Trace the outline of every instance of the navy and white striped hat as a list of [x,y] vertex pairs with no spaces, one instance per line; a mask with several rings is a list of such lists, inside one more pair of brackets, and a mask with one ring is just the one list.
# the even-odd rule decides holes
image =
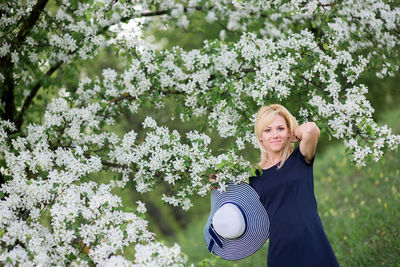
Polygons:
[[237,184],[229,183],[226,192],[221,192],[215,189],[211,190],[211,211],[204,229],[204,239],[209,251],[226,260],[238,260],[251,255],[261,248],[269,236],[269,220],[268,215],[261,202],[257,193],[249,184],[245,183]]

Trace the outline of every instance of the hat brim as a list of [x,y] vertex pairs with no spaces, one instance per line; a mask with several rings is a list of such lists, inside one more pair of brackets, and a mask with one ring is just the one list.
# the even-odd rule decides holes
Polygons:
[[233,239],[229,239],[219,236],[223,244],[222,248],[217,245],[214,246],[212,252],[223,259],[230,260],[238,260],[247,257],[251,255],[261,248],[268,238],[269,234],[269,219],[266,211],[259,199],[257,192],[247,183],[236,184],[230,183],[224,193],[214,189],[211,192],[211,210],[203,232],[205,241],[208,247],[212,241],[209,231],[214,214],[218,208],[227,203],[233,203],[240,207],[240,208],[246,217],[247,224],[245,233],[240,237]]

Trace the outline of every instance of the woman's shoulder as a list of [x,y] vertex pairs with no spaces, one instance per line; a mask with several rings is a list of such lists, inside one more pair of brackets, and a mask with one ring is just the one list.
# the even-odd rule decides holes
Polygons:
[[259,170],[261,169],[256,168],[255,173],[255,175],[249,177],[249,183],[251,186],[254,185],[255,182],[261,177],[262,173],[263,172]]
[[291,155],[289,156],[292,157],[294,159],[296,159],[300,161],[308,166],[314,165],[313,164],[314,158],[314,156],[311,162],[310,163],[306,161],[305,157],[303,155],[300,150],[300,146],[296,146],[298,147],[295,147]]
[[300,151],[300,147],[298,146],[296,146],[293,150],[290,156],[297,157],[295,156],[299,156],[300,153],[301,155]]

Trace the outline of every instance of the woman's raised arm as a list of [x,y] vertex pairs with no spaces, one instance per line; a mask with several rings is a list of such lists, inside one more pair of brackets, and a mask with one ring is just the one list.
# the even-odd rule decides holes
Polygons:
[[294,137],[298,139],[300,142],[300,151],[304,157],[309,164],[312,160],[314,156],[318,142],[320,134],[320,130],[317,125],[313,122],[308,122],[301,125],[296,129],[294,133]]

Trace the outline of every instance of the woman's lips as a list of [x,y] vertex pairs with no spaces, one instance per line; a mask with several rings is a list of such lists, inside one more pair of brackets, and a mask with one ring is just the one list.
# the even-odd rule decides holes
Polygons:
[[280,143],[282,141],[273,141],[270,143]]

